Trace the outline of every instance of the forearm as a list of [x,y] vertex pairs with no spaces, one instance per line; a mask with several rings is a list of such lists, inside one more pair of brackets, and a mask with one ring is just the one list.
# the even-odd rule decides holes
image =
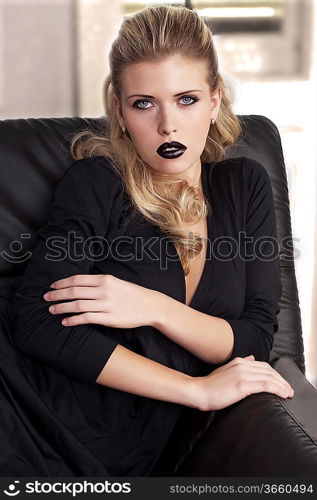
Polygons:
[[96,380],[97,383],[127,392],[151,398],[180,404],[191,407],[198,408],[200,404],[198,400],[198,394],[195,389],[194,378],[185,374],[142,356],[128,349],[121,345],[117,345],[101,372]]
[[216,364],[223,362],[231,356],[233,348],[234,338],[232,328],[227,321],[221,318],[202,313],[166,295],[161,294],[160,301],[160,314],[153,323],[153,326],[166,336],[192,353],[199,358],[208,363]]

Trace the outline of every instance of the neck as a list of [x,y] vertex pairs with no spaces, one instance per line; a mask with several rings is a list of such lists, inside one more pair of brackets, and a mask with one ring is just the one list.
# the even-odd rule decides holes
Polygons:
[[186,172],[182,174],[177,175],[177,177],[182,178],[187,181],[190,186],[198,188],[200,190],[202,190],[202,183],[201,178],[202,168],[201,163],[199,160],[197,163],[190,168],[190,172]]

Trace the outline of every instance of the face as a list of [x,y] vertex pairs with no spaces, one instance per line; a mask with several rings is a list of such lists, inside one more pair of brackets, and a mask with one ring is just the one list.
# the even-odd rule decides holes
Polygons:
[[[219,110],[221,95],[220,88],[212,94],[207,82],[207,65],[205,61],[191,60],[179,55],[175,55],[158,62],[144,62],[126,67],[122,75],[122,92],[120,101],[114,97],[117,115],[121,127],[125,126],[139,155],[150,167],[161,172],[194,181],[200,173],[201,167],[200,156],[204,149],[212,118],[216,120]],[[187,147],[183,154],[174,158],[164,158],[158,154],[157,150],[162,143],[176,141]]]

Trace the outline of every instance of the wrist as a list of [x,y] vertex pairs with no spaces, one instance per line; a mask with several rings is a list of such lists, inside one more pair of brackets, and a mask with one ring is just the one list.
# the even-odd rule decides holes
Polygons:
[[192,406],[197,409],[204,412],[205,406],[204,386],[203,381],[204,377],[191,377],[191,380],[188,381],[190,397],[191,398]]
[[161,330],[164,326],[166,324],[166,320],[169,316],[170,304],[171,298],[163,293],[154,290],[154,306],[152,315],[151,326],[157,329]]
[[182,376],[181,390],[182,394],[181,399],[183,405],[197,409],[201,409],[202,402],[201,399],[201,392],[199,384],[197,382],[198,377],[193,377],[181,372]]

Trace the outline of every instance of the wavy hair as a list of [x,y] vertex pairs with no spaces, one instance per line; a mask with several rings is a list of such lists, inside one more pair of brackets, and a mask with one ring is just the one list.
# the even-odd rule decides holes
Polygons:
[[195,187],[189,185],[187,181],[158,172],[140,158],[128,133],[123,133],[117,118],[113,95],[120,100],[121,92],[121,76],[125,66],[146,61],[157,61],[176,54],[190,59],[206,61],[207,81],[212,92],[221,87],[222,97],[217,122],[210,126],[204,149],[201,155],[201,162],[212,162],[221,160],[227,147],[237,141],[241,130],[238,119],[232,112],[231,101],[225,84],[218,70],[218,62],[211,31],[200,16],[193,10],[183,7],[160,5],[145,7],[132,16],[125,19],[121,25],[117,37],[112,44],[109,56],[110,72],[106,78],[103,87],[103,100],[110,131],[83,130],[72,138],[70,148],[74,160],[99,155],[108,157],[116,171],[122,179],[133,207],[147,220],[158,227],[174,244],[178,252],[185,276],[189,273],[191,261],[200,253],[203,247],[202,239],[199,234],[181,230],[182,225],[196,223],[211,210],[210,204]]

